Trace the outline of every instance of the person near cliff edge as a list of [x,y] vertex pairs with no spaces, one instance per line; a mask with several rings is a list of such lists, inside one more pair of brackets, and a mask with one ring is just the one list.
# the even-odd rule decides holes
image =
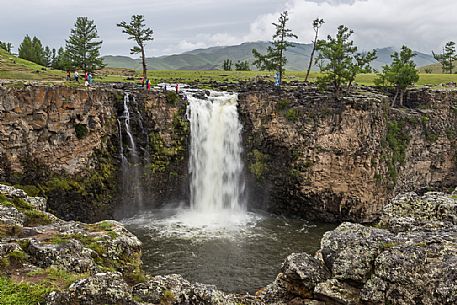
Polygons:
[[91,73],[89,71],[88,76],[88,82],[90,86],[93,82],[93,78]]
[[77,70],[75,70],[74,75],[74,80],[79,83],[79,72],[78,74]]
[[149,79],[146,79],[146,85],[147,91],[150,91],[151,87],[151,83]]

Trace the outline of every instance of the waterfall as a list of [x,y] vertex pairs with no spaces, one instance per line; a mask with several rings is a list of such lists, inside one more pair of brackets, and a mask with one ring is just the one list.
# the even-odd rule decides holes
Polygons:
[[239,120],[237,108],[237,95],[218,92],[212,92],[206,100],[191,95],[187,97],[189,102],[187,115],[190,122],[191,140],[189,167],[191,178],[190,190],[191,194],[191,209],[200,214],[211,213],[218,214],[226,212],[237,213],[244,213],[245,205],[243,201],[244,185],[242,174],[243,165],[241,159],[241,131],[242,127]]

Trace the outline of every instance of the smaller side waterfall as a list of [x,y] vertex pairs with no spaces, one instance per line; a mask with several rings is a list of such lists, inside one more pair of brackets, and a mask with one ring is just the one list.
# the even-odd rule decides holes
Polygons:
[[[129,105],[130,99],[134,104],[136,99],[127,92],[124,95],[122,116],[118,119],[119,137],[120,146],[119,151],[122,164],[122,175],[121,179],[122,183],[121,188],[123,205],[126,207],[130,207],[134,210],[141,210],[143,207],[143,188],[141,179],[142,175],[142,164],[135,140],[130,125],[130,112]],[[127,142],[126,148],[124,145],[124,135],[126,135]]]

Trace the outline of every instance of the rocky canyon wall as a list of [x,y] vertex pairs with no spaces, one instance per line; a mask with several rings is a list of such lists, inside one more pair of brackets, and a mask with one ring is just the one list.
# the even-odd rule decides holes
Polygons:
[[164,93],[146,93],[135,88],[122,86],[117,89],[112,86],[105,86],[86,88],[55,85],[2,83],[0,87],[0,180],[24,186],[34,195],[47,195],[49,210],[65,219],[74,219],[91,222],[113,217],[116,208],[120,200],[120,187],[121,163],[120,154],[121,146],[128,151],[127,135],[123,135],[123,143],[120,142],[118,118],[122,122],[124,91],[131,90],[136,98],[129,101],[132,132],[139,151],[140,159],[137,165],[144,169],[142,178],[148,186],[145,190],[146,204],[154,205],[159,202],[185,192],[171,191],[172,188],[179,189],[187,177],[186,159],[188,126],[185,117],[186,104],[179,95]]
[[319,220],[369,222],[377,218],[384,204],[397,193],[415,190],[446,189],[457,185],[457,158],[456,154],[457,124],[457,91],[412,90],[407,95],[405,108],[391,108],[389,98],[377,92],[363,91],[338,100],[314,90],[295,89],[279,93],[272,90],[258,90],[252,89],[240,94],[240,112],[244,126],[247,165],[255,187],[250,200],[260,206],[269,202],[268,207],[271,211]]

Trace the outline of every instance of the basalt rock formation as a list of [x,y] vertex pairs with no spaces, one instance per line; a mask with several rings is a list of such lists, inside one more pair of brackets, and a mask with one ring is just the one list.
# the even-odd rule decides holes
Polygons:
[[404,108],[390,108],[390,98],[374,90],[356,92],[337,100],[330,95],[308,88],[286,88],[281,92],[267,88],[254,86],[241,93],[239,101],[240,116],[243,122],[247,164],[255,187],[250,200],[261,206],[268,202],[268,208],[274,212],[327,221],[342,221],[371,222],[378,218],[383,206],[398,193],[419,190],[447,190],[457,185],[457,91],[444,91],[424,89],[413,90],[408,93]]
[[134,137],[140,152],[139,166],[144,169],[144,176],[147,192],[145,196],[151,200],[147,203],[152,205],[184,197],[187,190],[181,186],[186,185],[187,171],[186,167],[188,126],[185,117],[186,104],[181,97],[173,93],[147,93],[132,86],[102,86],[86,88],[55,85],[12,83],[0,83],[0,180],[24,186],[37,195],[46,195],[48,199],[48,209],[63,219],[93,222],[113,217],[114,211],[121,195],[119,190],[121,166],[120,150],[122,145],[127,151],[127,136],[120,137],[118,119],[122,116],[124,95],[125,90],[133,92],[130,100],[131,122]]
[[344,223],[334,230],[326,233],[321,241],[321,248],[314,257],[304,253],[293,254],[286,259],[276,280],[273,284],[258,292],[258,301],[267,304],[317,304],[321,305],[352,304],[356,305],[363,304],[401,304],[448,305],[457,303],[457,201],[456,192],[452,195],[433,192],[420,196],[414,193],[399,194],[384,208],[380,222],[375,227],[371,227],[350,223]]

